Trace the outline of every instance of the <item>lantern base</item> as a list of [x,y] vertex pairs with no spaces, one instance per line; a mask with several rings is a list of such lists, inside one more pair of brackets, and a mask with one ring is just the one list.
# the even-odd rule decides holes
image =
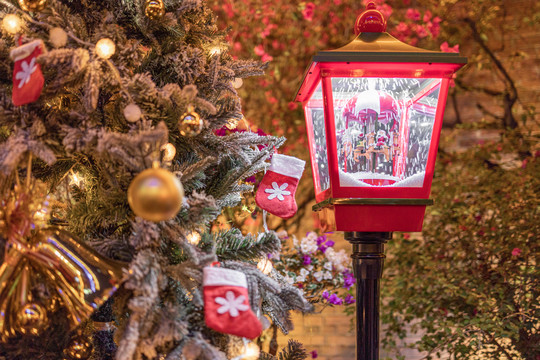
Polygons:
[[353,232],[391,232],[395,231],[412,232],[420,232],[422,228],[425,211],[426,206],[434,202],[430,199],[329,199],[314,205],[313,210],[319,212],[319,217],[321,228],[324,232],[338,231]]

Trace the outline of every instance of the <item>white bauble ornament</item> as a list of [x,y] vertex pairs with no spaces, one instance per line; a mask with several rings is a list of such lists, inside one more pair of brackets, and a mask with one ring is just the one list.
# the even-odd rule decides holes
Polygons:
[[140,108],[137,104],[131,103],[124,108],[123,112],[125,117],[128,122],[132,122],[132,123],[137,121],[141,118],[142,114],[142,112]]
[[52,45],[56,48],[60,48],[65,46],[67,44],[68,38],[66,31],[59,27],[55,27],[50,30],[49,35],[49,40]]

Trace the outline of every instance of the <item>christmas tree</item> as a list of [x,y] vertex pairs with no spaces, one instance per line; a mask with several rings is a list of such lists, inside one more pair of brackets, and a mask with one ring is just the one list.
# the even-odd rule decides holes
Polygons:
[[[244,236],[238,229],[220,230],[211,225],[224,208],[238,206],[243,194],[255,190],[245,179],[265,170],[267,159],[285,140],[248,131],[223,134],[223,126],[234,127],[243,117],[233,80],[263,74],[264,63],[232,59],[222,33],[215,24],[215,17],[201,0],[0,0],[1,33],[0,48],[0,185],[2,208],[0,217],[0,359],[247,359],[246,350],[269,321],[286,332],[290,329],[289,310],[309,311],[310,307],[298,289],[290,285],[274,270],[267,275],[257,269],[257,261],[280,250],[281,242],[274,232]],[[294,342],[283,353],[298,358],[304,351]]]

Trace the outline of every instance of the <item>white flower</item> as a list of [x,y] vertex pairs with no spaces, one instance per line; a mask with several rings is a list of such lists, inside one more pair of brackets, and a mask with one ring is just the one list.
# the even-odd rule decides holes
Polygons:
[[285,190],[288,186],[288,183],[283,183],[283,184],[279,186],[276,182],[272,182],[272,185],[273,189],[265,189],[265,192],[270,194],[272,194],[268,196],[268,200],[271,200],[277,197],[279,201],[283,201],[284,199],[284,195],[286,196],[290,196],[292,192]]
[[222,305],[217,311],[218,314],[223,314],[229,311],[230,317],[236,317],[239,315],[239,311],[247,311],[250,307],[242,302],[246,301],[243,295],[236,297],[232,291],[227,291],[226,298],[218,297],[215,298],[215,302]]
[[341,250],[337,252],[332,248],[328,248],[325,253],[326,258],[327,258],[337,271],[341,271],[340,272],[345,270],[345,266],[350,262],[350,258],[345,251],[346,250]]
[[322,280],[323,276],[323,272],[322,271],[318,271],[314,273],[313,276],[314,277],[316,281],[320,282]]
[[302,253],[307,254],[313,253],[317,251],[318,250],[318,246],[317,245],[316,240],[312,240],[309,238],[303,238],[300,245],[300,250],[301,248]]
[[30,81],[31,77],[31,75],[37,70],[37,66],[35,63],[36,59],[34,56],[28,64],[26,61],[22,61],[21,65],[22,69],[22,70],[17,73],[16,72],[15,78],[19,80],[20,80],[18,87],[20,89],[24,85]]
[[308,271],[312,271],[313,269],[313,265],[309,265],[305,267]]
[[325,273],[324,271],[323,278],[326,280],[331,280],[333,277],[331,272],[327,271]]
[[294,284],[294,280],[293,278],[288,276],[289,275],[285,275],[284,277],[285,281],[291,285]]
[[332,269],[332,263],[330,262],[325,262],[324,267],[323,265],[324,269],[329,270],[331,271]]
[[307,276],[309,275],[309,271],[304,268],[303,267],[300,271],[300,275],[298,276],[297,277],[297,282],[303,282],[305,281]]

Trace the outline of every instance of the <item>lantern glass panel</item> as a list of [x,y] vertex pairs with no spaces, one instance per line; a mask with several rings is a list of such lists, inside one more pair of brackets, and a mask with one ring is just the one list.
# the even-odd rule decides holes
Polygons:
[[327,149],[325,123],[323,100],[321,83],[320,81],[314,92],[311,96],[305,107],[305,112],[311,139],[310,144],[311,148],[310,150],[313,166],[316,191],[321,192],[329,188],[330,184],[330,180],[327,159]]
[[426,78],[358,78],[336,77],[331,80],[332,88],[338,157],[340,186],[345,187],[423,187],[424,179],[442,79]]

